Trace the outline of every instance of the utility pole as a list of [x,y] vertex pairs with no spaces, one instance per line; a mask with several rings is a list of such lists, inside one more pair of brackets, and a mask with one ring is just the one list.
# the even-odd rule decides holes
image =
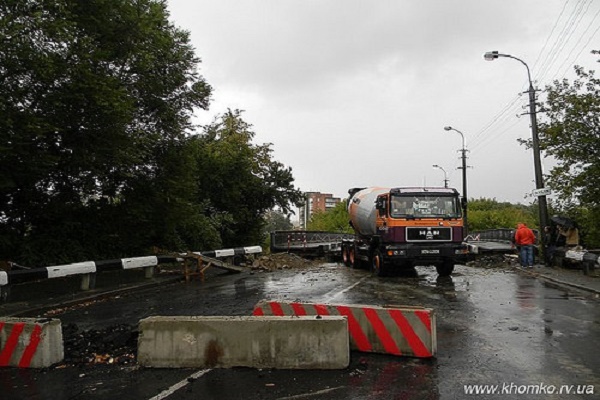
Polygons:
[[444,174],[444,188],[448,188],[448,182],[449,182],[446,171],[444,168],[436,164],[433,164],[435,165],[431,165],[435,168],[442,170]]
[[462,167],[459,169],[462,169],[462,181],[463,185],[462,192],[462,203],[464,222],[464,237],[468,236],[468,230],[467,203],[468,199],[467,190],[467,177],[466,173],[467,169],[466,158],[466,154],[467,150],[465,145],[465,141],[464,134],[460,131],[450,126],[446,126],[443,130],[450,131],[454,131],[460,134],[462,139],[462,147],[461,151],[462,155]]
[[511,58],[520,62],[526,67],[528,76],[529,86],[528,92],[529,96],[529,111],[531,123],[532,139],[532,145],[534,161],[534,167],[536,187],[538,196],[539,216],[540,228],[539,233],[542,239],[542,243],[546,243],[546,236],[544,228],[548,225],[548,212],[546,194],[540,189],[544,189],[544,183],[541,162],[536,112],[535,91],[533,86],[529,67],[523,60],[508,54],[502,54],[497,51],[493,51],[484,53],[484,59],[491,62],[499,57]]
[[[535,91],[530,79],[529,94],[529,103],[532,137],[532,144],[534,159],[534,164],[536,189],[544,189],[543,173],[542,172],[537,123],[535,95]],[[549,225],[548,221],[547,204],[547,200],[546,195],[538,195],[539,214],[540,224],[540,234],[542,239],[542,243],[546,243],[545,227]]]

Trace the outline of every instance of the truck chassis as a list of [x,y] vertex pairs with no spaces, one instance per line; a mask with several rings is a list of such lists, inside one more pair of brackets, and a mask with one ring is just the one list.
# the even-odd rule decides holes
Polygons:
[[346,239],[342,241],[341,254],[344,264],[353,268],[369,268],[373,274],[380,276],[387,276],[399,271],[411,269],[417,266],[435,266],[439,276],[449,276],[454,271],[454,264],[466,262],[468,250],[465,245],[454,243],[406,243],[402,244],[394,243],[381,243],[378,237],[357,237],[353,239]]

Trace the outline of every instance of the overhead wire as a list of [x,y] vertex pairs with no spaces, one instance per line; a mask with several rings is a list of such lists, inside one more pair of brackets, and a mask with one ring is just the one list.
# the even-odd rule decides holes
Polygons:
[[519,99],[521,95],[517,95],[510,101],[494,116],[490,122],[489,122],[475,134],[471,140],[471,144],[477,141],[479,137],[489,129],[504,115],[508,112]]
[[492,128],[497,129],[497,126],[501,126],[506,122],[509,117],[514,115],[516,110],[518,110],[519,106],[517,103],[521,96],[519,93],[511,101],[505,105],[503,109],[494,116],[490,122],[489,122],[470,139],[470,146],[471,150],[480,147],[482,143],[489,139],[490,135],[484,136],[483,135],[485,132],[491,130]]
[[542,56],[542,54],[547,54],[545,51],[550,40],[566,8],[569,3],[570,0],[567,0],[564,4],[562,9],[557,18],[546,40],[539,53],[538,52],[538,56],[533,64],[532,69],[532,70],[536,70],[539,61]]
[[[535,61],[532,71],[539,71],[535,80],[539,86],[551,71],[554,71],[553,80],[570,59],[571,60],[563,73],[563,77],[579,57],[600,30],[600,25],[592,32],[583,46],[579,47],[592,27],[600,14],[600,10],[597,11],[585,29],[578,37],[576,41],[571,40],[577,32],[582,22],[593,4],[593,0],[577,0],[571,9],[567,8],[571,0],[567,0],[560,11],[546,40]],[[521,102],[523,93],[519,93],[511,99],[475,134],[469,138],[465,135],[468,144],[467,151],[479,150],[478,152],[504,137],[524,120],[516,118],[527,113],[528,99]],[[448,180],[452,179],[462,166],[459,148],[457,157],[453,157],[453,163],[450,159],[446,164],[455,166],[447,171]],[[526,81],[522,92],[525,92],[530,82]],[[573,58],[570,57],[578,50],[577,55]],[[561,58],[561,54],[568,54],[565,58]],[[556,67],[557,62],[562,59],[561,63]]]
[[[572,11],[563,29],[556,40],[540,70],[537,76],[538,83],[543,82],[546,75],[550,73],[552,67],[555,63],[560,53],[565,47],[573,33],[579,25],[584,14],[582,16],[582,11],[588,0],[579,0]],[[590,2],[594,0],[589,0]]]
[[[545,55],[538,69],[537,82],[541,83],[566,48],[572,49],[566,57],[567,61],[577,47],[571,48],[569,41],[577,30],[594,0],[577,0],[565,20],[561,23],[570,0],[567,0],[563,6],[534,64],[534,68],[538,65],[539,61]],[[470,139],[470,149],[480,149],[488,146],[504,135],[521,121],[517,119],[509,124],[512,116],[526,114],[519,109],[527,107],[516,103],[521,99],[521,93],[511,100],[487,123]],[[598,27],[587,40],[586,44],[582,46],[579,52],[567,69],[571,66],[597,33],[600,28]],[[578,45],[591,27],[599,14],[600,9],[590,22],[574,46]],[[560,31],[554,39],[552,38],[558,27]],[[566,64],[564,60],[559,66],[558,71]],[[547,51],[549,43],[552,43]]]
[[[560,79],[563,79],[566,75],[568,71],[575,63],[579,58],[581,54],[587,47],[591,41],[593,39],[600,29],[600,24],[596,29],[590,36],[587,41],[579,50],[577,54],[570,62],[563,71],[562,75],[560,75]],[[552,78],[553,82],[565,63],[569,58],[577,46],[581,41],[587,32],[589,31],[597,17],[600,15],[600,7],[586,28],[571,51],[557,70],[557,72]]]

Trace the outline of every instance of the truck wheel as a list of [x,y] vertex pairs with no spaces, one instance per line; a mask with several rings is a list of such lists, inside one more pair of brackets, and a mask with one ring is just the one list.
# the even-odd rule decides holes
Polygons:
[[354,247],[355,246],[350,246],[348,250],[350,267],[355,269],[360,268],[360,262],[356,257],[356,251]]
[[343,246],[342,249],[342,259],[345,266],[349,267],[351,266],[350,255],[350,247],[348,246]]
[[452,273],[454,269],[454,263],[450,262],[444,262],[443,264],[435,266],[439,276],[444,277],[450,276]]
[[383,257],[380,251],[376,249],[372,256],[371,261],[371,272],[376,275],[379,276],[385,276],[387,271],[386,270],[386,266],[385,268]]

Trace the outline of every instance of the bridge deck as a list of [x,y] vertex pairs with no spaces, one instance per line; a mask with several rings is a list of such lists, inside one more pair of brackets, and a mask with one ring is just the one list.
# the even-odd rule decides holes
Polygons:
[[491,241],[470,241],[466,243],[469,245],[469,251],[475,254],[486,253],[490,252],[495,253],[512,253],[516,251],[516,250],[512,244],[507,242]]

